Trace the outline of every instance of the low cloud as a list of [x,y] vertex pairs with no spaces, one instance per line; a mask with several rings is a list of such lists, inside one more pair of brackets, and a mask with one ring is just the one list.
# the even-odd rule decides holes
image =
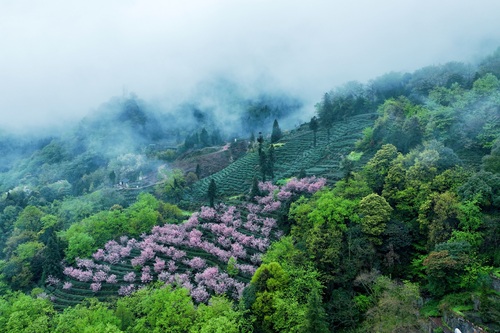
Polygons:
[[301,100],[312,115],[314,104],[325,91],[350,80],[366,81],[389,71],[412,71],[420,67],[454,60],[472,62],[500,46],[500,1],[479,0],[475,2],[398,0],[337,2],[316,0],[310,1],[238,1],[224,0],[202,1],[116,0],[106,1],[88,0],[77,4],[62,0],[34,1],[3,1],[0,7],[0,104],[1,127],[22,129],[64,124],[79,119],[112,97],[131,91],[143,99],[163,106],[166,110],[184,102],[199,90],[200,84],[221,76],[237,82],[244,95],[255,96],[262,92],[285,92]]

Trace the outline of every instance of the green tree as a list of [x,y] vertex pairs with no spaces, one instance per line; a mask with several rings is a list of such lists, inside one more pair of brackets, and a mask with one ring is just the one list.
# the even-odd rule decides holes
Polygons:
[[142,289],[135,293],[131,298],[139,298],[133,309],[137,317],[130,332],[139,333],[182,332],[188,332],[194,321],[196,312],[188,290],[183,288],[173,289],[170,285],[160,288]]
[[[262,324],[261,320],[256,321],[256,331],[285,332],[306,332],[307,323],[317,320],[317,324],[324,318],[321,309],[317,307],[321,302],[321,290],[320,275],[314,268],[312,262],[304,252],[295,246],[292,237],[284,237],[279,241],[274,243],[262,259],[264,269],[255,274],[250,287],[254,293],[252,310],[259,310],[261,315],[265,311],[264,320],[267,326]],[[264,285],[263,280],[269,279],[272,274],[274,280],[272,285]],[[315,295],[313,300],[310,296]],[[313,315],[313,311],[318,312]]]
[[324,278],[329,282],[334,279],[341,269],[340,265],[342,242],[347,225],[358,220],[357,212],[355,212],[357,201],[349,200],[336,196],[330,191],[322,191],[310,200],[300,199],[291,205],[289,213],[289,218],[293,222],[291,235],[299,247],[305,250],[307,256],[319,271],[324,273]]
[[83,258],[90,257],[95,250],[96,249],[95,240],[94,238],[85,232],[80,232],[76,231],[65,235],[68,242],[68,246],[65,250],[65,259],[70,262],[74,262],[77,257]]
[[269,318],[270,325],[266,328],[265,332],[284,332],[299,333],[304,332],[307,321],[305,316],[307,309],[307,304],[301,304],[296,297],[293,297],[290,293],[285,291],[276,293],[276,297],[273,298],[273,311]]
[[382,196],[388,201],[388,203],[395,207],[399,202],[399,196],[400,192],[406,188],[406,170],[403,164],[403,155],[399,154],[397,157],[390,165],[386,175],[384,179],[384,183],[382,192]]
[[223,297],[217,296],[212,296],[208,305],[202,303],[198,306],[193,324],[188,331],[191,333],[230,333],[249,332],[251,329],[250,323],[248,323],[244,317],[244,311],[235,310],[231,301]]
[[288,284],[289,280],[287,275],[279,263],[273,262],[267,264],[263,264],[257,269],[252,278],[251,282],[256,288],[256,292],[266,292],[264,291],[273,292],[279,290],[283,288]]
[[123,332],[119,328],[121,325],[119,318],[117,318],[112,310],[107,307],[105,303],[101,303],[95,299],[91,299],[82,304],[77,304],[76,306],[67,308],[54,319],[55,327],[54,333],[88,333],[99,332],[114,333]]
[[319,118],[321,124],[327,131],[327,140],[330,141],[330,133],[334,120],[335,120],[334,107],[329,94],[325,93],[321,102],[321,103],[317,104],[316,107]]
[[197,163],[196,168],[196,169],[195,173],[198,179],[201,179],[201,168],[199,163]]
[[373,287],[374,293],[372,297],[376,299],[376,304],[366,312],[366,320],[363,325],[364,331],[377,332],[403,332],[414,333],[423,332],[425,325],[425,320],[420,318],[419,304],[421,304],[421,300],[418,285],[406,281],[402,283],[393,282],[387,277],[381,276],[376,281]]
[[358,210],[360,215],[362,228],[363,232],[367,234],[374,243],[380,245],[382,241],[379,236],[383,233],[390,218],[391,213],[393,209],[392,208],[383,197],[376,194],[370,194],[360,201]]
[[61,277],[62,273],[62,268],[61,264],[62,260],[61,251],[59,246],[59,242],[53,228],[51,228],[48,235],[48,239],[45,246],[43,254],[44,260],[43,264],[43,268],[42,281],[44,281],[48,276]]
[[494,75],[490,73],[487,73],[482,77],[476,80],[473,84],[473,90],[477,93],[483,95],[484,95],[498,89],[500,86],[500,80]]
[[209,203],[210,207],[214,207],[214,201],[217,195],[217,187],[214,179],[212,178],[208,187],[207,194],[209,201]]
[[113,169],[109,174],[109,176],[108,176],[111,183],[112,184],[114,185],[116,181],[116,174]]
[[387,100],[377,109],[380,115],[375,123],[371,137],[376,145],[383,144],[391,144],[397,147],[398,150],[407,153],[414,145],[419,144],[423,136],[423,130],[425,127],[424,119],[427,119],[428,110],[419,105],[412,104],[405,96],[400,98]]
[[252,312],[257,318],[256,326],[258,330],[265,332],[273,332],[273,323],[271,317],[274,312],[274,298],[277,297],[277,291],[284,289],[290,280],[279,263],[273,262],[268,264],[262,264],[254,274],[251,281],[251,285],[255,291],[255,300],[251,306]]
[[482,160],[483,166],[483,170],[487,172],[495,173],[496,174],[500,174],[500,139],[497,139],[493,145],[493,146],[489,155],[484,156]]
[[237,275],[239,271],[236,265],[237,265],[237,261],[235,257],[231,256],[228,261],[227,265],[227,269],[226,269],[229,275],[234,277],[235,276]]
[[177,206],[173,204],[166,202],[159,202],[157,210],[159,214],[157,218],[157,224],[176,224],[182,222],[185,218],[182,210]]
[[[264,262],[255,273],[250,284],[250,288],[254,294],[253,300],[251,305],[252,313],[256,316],[255,329],[258,332],[305,332],[308,320],[312,321],[321,322],[322,317],[320,309],[316,309],[320,316],[307,315],[316,304],[321,304],[319,273],[308,264],[304,267],[297,265],[293,254],[285,253],[292,246],[288,240],[281,246],[275,246],[270,254],[265,256]],[[282,260],[283,264],[271,261],[278,258]],[[314,300],[309,300],[311,294],[318,297]],[[290,250],[296,253],[296,250]]]
[[185,190],[186,184],[186,180],[183,171],[178,169],[176,169],[163,176],[166,178],[163,185],[159,184],[156,190],[159,196],[164,197],[172,201],[177,202],[181,200],[183,196]]
[[434,251],[430,252],[423,262],[428,283],[427,288],[432,296],[440,297],[446,294],[461,290],[461,281],[464,269],[471,261],[470,251],[472,247],[466,242],[453,242],[451,243],[444,243],[436,245]]
[[333,190],[332,191],[335,196],[341,197],[350,200],[359,200],[372,192],[365,179],[360,173],[353,172],[351,176],[347,179],[343,179],[336,182]]
[[311,118],[309,125],[310,130],[314,131],[313,132],[313,146],[316,147],[316,138],[319,125],[318,122],[317,118],[315,116]]
[[325,333],[329,332],[328,327],[326,320],[326,314],[322,304],[321,296],[318,290],[314,289],[309,295],[308,297],[306,315],[305,313],[306,321],[305,330],[302,332],[315,333]]
[[40,151],[40,157],[43,163],[54,164],[58,163],[64,160],[67,156],[67,154],[61,142],[59,142],[55,139],[54,139]]
[[263,148],[264,139],[262,133],[263,132],[259,132],[258,139],[257,137],[258,146],[258,150],[259,156],[261,155]]
[[275,119],[273,125],[273,127],[271,137],[271,143],[275,143],[280,140],[282,136],[282,132],[279,126],[277,119]]
[[14,222],[14,227],[23,230],[30,232],[36,233],[40,231],[43,227],[42,218],[45,214],[37,207],[29,205],[19,215],[15,223]]
[[11,305],[7,312],[2,312],[1,316],[5,318],[0,324],[0,328],[2,332],[11,333],[27,333],[32,332],[47,333],[52,332],[51,318],[55,313],[51,303],[48,299],[40,298],[34,298],[20,293],[16,293],[7,300]]
[[394,277],[405,276],[407,268],[411,261],[412,250],[411,247],[413,239],[411,231],[413,231],[406,223],[396,220],[391,220],[387,225],[383,235],[382,233],[383,242],[378,252],[383,255],[382,265],[383,263],[383,274],[388,274]]
[[428,235],[428,246],[431,250],[436,244],[447,241],[451,236],[452,231],[458,227],[459,222],[458,218],[459,210],[459,203],[457,198],[454,193],[447,191],[443,193],[434,193],[428,196],[427,200],[423,202],[419,209],[418,221],[422,230]]
[[467,200],[461,202],[458,206],[458,211],[459,227],[463,230],[467,232],[474,232],[478,230],[481,226],[483,222],[483,215],[477,201],[475,200]]
[[478,204],[483,207],[492,206],[500,207],[500,175],[489,172],[481,171],[472,175],[462,186],[458,188],[458,192],[461,198],[467,200],[477,200]]
[[391,166],[392,162],[396,159],[398,155],[397,149],[393,144],[388,144],[382,146],[377,152],[373,158],[368,161],[363,170],[365,176],[368,184],[376,193],[381,194],[385,180]]
[[2,270],[4,279],[14,290],[27,288],[32,283],[40,281],[44,267],[44,256],[48,238],[47,239],[48,230],[52,230],[57,223],[56,217],[43,212],[37,207],[29,205],[20,213],[14,223],[15,228],[10,236],[7,240],[3,250],[7,261]]

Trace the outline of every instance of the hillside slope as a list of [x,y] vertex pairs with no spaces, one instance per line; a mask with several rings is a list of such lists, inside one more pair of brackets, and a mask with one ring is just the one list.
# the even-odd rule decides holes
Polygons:
[[214,208],[202,207],[200,211],[195,213],[183,224],[168,224],[153,227],[150,233],[142,235],[140,239],[121,237],[118,241],[112,240],[92,255],[93,259],[76,259],[76,266],[67,266],[64,270],[64,281],[51,277],[47,279],[47,292],[58,309],[78,304],[86,298],[95,297],[102,301],[121,295],[127,295],[153,281],[162,281],[169,284],[180,285],[187,288],[196,302],[206,302],[210,295],[226,294],[236,299],[241,298],[243,290],[247,285],[261,261],[261,257],[273,241],[279,240],[283,233],[277,225],[289,203],[301,195],[313,194],[325,185],[326,179],[311,177],[292,181],[280,188],[268,182],[259,184],[263,196],[254,197],[256,203],[247,203],[236,206],[219,205]]
[[[375,116],[372,112],[351,117],[343,121],[335,122],[332,128],[329,141],[325,130],[320,128],[317,133],[317,142],[314,148],[313,143],[313,132],[305,125],[284,135],[275,146],[275,180],[291,177],[298,174],[301,170],[305,170],[307,175],[325,176],[331,179],[340,179],[340,163],[341,157],[346,155],[354,149],[356,141],[362,137],[364,128],[374,125]],[[194,200],[200,201],[205,199],[209,183],[214,178],[219,194],[225,196],[237,195],[248,191],[254,177],[260,177],[259,160],[258,153],[254,151],[247,154],[222,170],[195,183],[190,194]],[[263,145],[269,145],[268,140]]]

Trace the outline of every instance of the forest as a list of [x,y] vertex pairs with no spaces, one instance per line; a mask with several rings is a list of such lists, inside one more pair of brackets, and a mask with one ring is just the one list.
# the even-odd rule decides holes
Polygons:
[[[239,95],[230,100],[239,118],[226,120],[213,108],[190,102],[178,106],[177,111],[188,116],[176,118],[175,110],[161,112],[134,95],[112,99],[63,134],[22,136],[0,131],[0,148],[3,158],[0,180],[0,332],[320,332],[445,332],[479,330],[500,333],[500,49],[475,64],[455,62],[425,67],[411,73],[390,72],[366,83],[349,82],[319,96],[310,119],[294,126],[295,117],[303,106],[297,98],[283,94],[271,94],[251,99]],[[217,89],[234,91],[229,82],[218,82]]]

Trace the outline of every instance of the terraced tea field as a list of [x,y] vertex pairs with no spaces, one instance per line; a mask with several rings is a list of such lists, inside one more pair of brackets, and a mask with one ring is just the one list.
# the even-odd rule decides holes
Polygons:
[[[275,147],[275,179],[288,178],[297,175],[303,168],[308,176],[316,175],[325,177],[334,181],[341,177],[340,168],[341,157],[350,153],[354,148],[356,141],[362,137],[362,133],[365,128],[373,125],[376,115],[372,113],[354,116],[347,120],[334,123],[332,127],[329,140],[325,129],[317,130],[317,142],[314,148],[313,143],[313,132],[305,125],[285,135]],[[227,167],[220,171],[195,183],[190,194],[193,200],[201,201],[206,200],[207,189],[211,179],[215,180],[220,196],[231,196],[247,192],[250,188],[253,177],[261,177],[259,166],[259,160],[257,152],[250,152]]]
[[140,239],[131,239],[121,236],[119,240],[111,240],[93,254],[92,258],[77,259],[75,264],[65,267],[63,281],[48,277],[46,291],[56,308],[60,309],[80,303],[87,298],[94,297],[102,301],[129,294],[153,281],[160,281],[173,285],[187,288],[196,302],[206,302],[211,295],[225,294],[236,299],[240,298],[245,287],[260,263],[261,256],[274,240],[279,239],[282,235],[277,222],[288,202],[304,194],[312,194],[325,185],[327,180],[309,177],[299,180],[293,179],[283,186],[279,187],[268,182],[259,184],[263,197],[255,197],[255,203],[242,203],[238,206],[219,205],[215,208],[203,207],[182,224],[169,224],[153,227],[150,233],[142,235]]

